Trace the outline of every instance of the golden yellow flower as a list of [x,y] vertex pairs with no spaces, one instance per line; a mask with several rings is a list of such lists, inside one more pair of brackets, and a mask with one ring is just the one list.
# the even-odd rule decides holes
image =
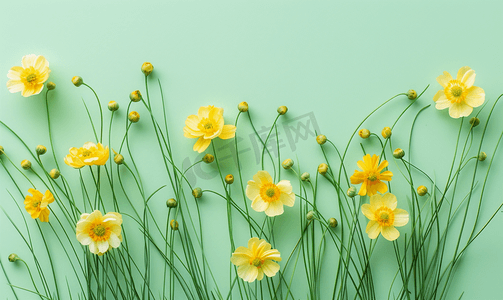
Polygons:
[[207,149],[210,144],[212,139],[218,137],[222,139],[229,139],[235,136],[236,127],[233,125],[224,125],[223,109],[208,105],[210,106],[200,107],[198,111],[198,115],[191,115],[185,120],[184,136],[188,138],[198,138],[198,139],[193,148],[194,151],[198,151],[200,153]]
[[70,166],[74,168],[81,168],[87,165],[89,166],[94,165],[104,165],[107,161],[109,157],[109,150],[108,145],[105,149],[101,143],[95,144],[92,142],[86,142],[83,147],[79,148],[72,147],[69,151],[70,153],[64,159],[65,163]]
[[44,82],[48,80],[50,71],[49,67],[49,63],[43,56],[33,54],[27,55],[22,58],[22,66],[15,66],[10,69],[7,75],[10,80],[6,83],[10,93],[21,92],[23,97],[27,97],[38,94],[41,92],[44,86]]
[[436,102],[436,108],[440,110],[449,108],[449,114],[453,119],[470,115],[473,110],[473,107],[481,106],[485,100],[485,93],[483,89],[479,87],[473,86],[476,74],[471,68],[466,66],[459,69],[456,79],[453,79],[451,75],[448,72],[444,71],[443,75],[437,76],[437,81],[444,89],[437,92],[433,98],[434,102]]
[[388,162],[384,159],[379,165],[379,157],[375,154],[371,157],[369,153],[363,157],[363,161],[358,161],[357,164],[362,171],[355,170],[354,174],[350,178],[352,184],[357,184],[362,183],[358,194],[361,196],[367,195],[372,196],[378,191],[381,193],[385,193],[388,189],[387,184],[380,180],[387,181],[391,181],[393,175],[391,171],[385,171],[381,173],[384,168],[388,166]]
[[363,214],[370,220],[366,228],[366,232],[369,236],[369,238],[374,239],[378,237],[379,233],[382,233],[383,237],[390,241],[392,241],[398,238],[400,234],[398,230],[394,227],[400,227],[406,225],[409,220],[409,215],[407,211],[397,208],[397,201],[396,196],[390,193],[382,195],[377,194],[370,197],[370,204],[363,204],[361,208]]
[[48,208],[48,204],[52,203],[54,200],[52,193],[48,190],[43,194],[39,191],[31,188],[27,191],[33,195],[31,196],[29,195],[25,197],[25,201],[24,202],[26,211],[30,214],[33,219],[39,218],[41,222],[49,222],[49,217],[50,211]]
[[98,210],[96,210],[90,214],[86,213],[82,214],[79,221],[77,222],[76,231],[76,236],[78,241],[85,246],[89,245],[89,250],[93,253],[101,256],[110,249],[119,247],[122,240],[121,230],[122,218],[121,214],[114,212],[110,212],[104,215]]
[[248,242],[248,247],[238,247],[232,255],[231,262],[238,267],[238,276],[248,282],[252,282],[256,279],[262,281],[264,274],[269,277],[272,277],[279,271],[280,267],[275,261],[281,261],[280,252],[276,249],[271,249],[271,245],[264,240],[253,237]]
[[292,190],[292,187],[289,180],[282,180],[276,184],[273,183],[273,179],[267,171],[259,171],[253,176],[253,180],[248,181],[248,184],[246,188],[246,195],[252,202],[251,206],[255,211],[260,212],[264,211],[267,216],[271,217],[282,214],[284,212],[283,205],[291,207],[294,205],[295,199],[295,195]]

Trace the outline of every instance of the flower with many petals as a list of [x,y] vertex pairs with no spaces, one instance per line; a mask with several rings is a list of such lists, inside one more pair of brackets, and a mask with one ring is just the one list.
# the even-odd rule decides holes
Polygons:
[[443,75],[437,76],[437,81],[444,89],[437,92],[433,98],[434,102],[436,103],[435,107],[440,110],[449,108],[449,114],[453,119],[470,115],[474,108],[482,105],[485,100],[485,93],[483,89],[479,87],[473,86],[476,74],[471,68],[466,66],[459,69],[456,79],[453,79],[451,75],[448,72],[444,71]]
[[122,240],[121,230],[122,218],[121,214],[114,212],[110,212],[104,215],[98,210],[96,210],[90,214],[86,213],[82,214],[79,221],[77,222],[76,233],[77,240],[84,246],[89,246],[89,250],[93,253],[101,256],[110,249],[119,247]]
[[208,105],[210,106],[200,107],[198,111],[198,115],[191,115],[185,120],[184,136],[188,138],[198,138],[198,139],[193,148],[194,151],[198,151],[200,153],[207,149],[210,144],[212,139],[218,137],[221,139],[229,139],[235,136],[236,127],[233,125],[224,125],[223,109]]
[[52,203],[54,200],[52,193],[48,190],[43,194],[39,191],[31,188],[27,191],[33,195],[31,196],[29,195],[25,197],[25,201],[24,202],[26,211],[30,214],[33,219],[39,218],[41,222],[49,222],[49,217],[50,211],[48,208],[48,204]]
[[386,171],[382,172],[384,168],[388,167],[388,162],[384,159],[379,165],[379,157],[375,154],[371,157],[369,153],[363,157],[363,161],[358,161],[357,164],[362,171],[355,170],[354,174],[350,178],[352,184],[357,184],[362,183],[358,194],[361,196],[367,195],[372,196],[378,191],[381,193],[385,193],[388,189],[387,185],[383,181],[391,181],[393,175],[391,171]]
[[248,181],[248,184],[246,188],[246,195],[252,202],[251,206],[255,211],[260,212],[264,211],[266,215],[271,217],[282,214],[284,212],[283,205],[291,207],[294,205],[295,199],[295,195],[292,190],[292,187],[289,180],[282,180],[276,184],[274,184],[273,179],[267,171],[259,171],[253,176],[253,180]]
[[378,237],[379,233],[382,233],[383,237],[390,241],[396,240],[400,234],[398,230],[394,227],[400,227],[406,225],[409,220],[409,215],[407,211],[397,208],[397,201],[396,196],[390,193],[382,195],[377,194],[370,197],[370,204],[363,204],[361,208],[363,214],[370,220],[366,228],[366,232],[371,239],[374,239]]
[[81,168],[87,165],[89,166],[96,165],[104,165],[107,161],[109,157],[109,150],[108,145],[105,149],[101,143],[95,144],[92,142],[86,142],[83,147],[79,148],[72,147],[69,151],[70,152],[64,159],[65,163],[70,166],[74,168]]
[[280,252],[276,249],[271,249],[271,244],[267,243],[264,239],[260,239],[253,237],[248,242],[248,247],[238,247],[232,255],[231,262],[238,267],[238,276],[248,282],[252,282],[256,280],[262,280],[264,275],[272,277],[279,271],[280,267],[275,261],[281,261]]
[[50,71],[49,67],[49,63],[44,56],[32,54],[31,55],[27,55],[22,58],[22,66],[15,66],[10,69],[7,76],[10,80],[6,83],[10,93],[21,92],[22,96],[27,97],[38,94],[42,91],[45,82],[48,80]]

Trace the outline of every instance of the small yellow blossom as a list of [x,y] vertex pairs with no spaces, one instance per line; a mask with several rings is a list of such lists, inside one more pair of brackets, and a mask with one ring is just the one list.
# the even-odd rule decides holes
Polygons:
[[474,71],[469,67],[466,66],[459,69],[456,79],[453,79],[451,75],[448,72],[444,71],[443,75],[437,76],[437,81],[444,89],[437,92],[433,98],[434,102],[436,103],[435,107],[440,110],[449,108],[449,114],[453,119],[470,115],[474,107],[479,107],[485,102],[485,93],[483,89],[479,87],[473,86],[476,75]]
[[76,235],[77,239],[82,245],[87,246],[88,244],[90,252],[101,256],[110,249],[119,247],[122,240],[121,230],[122,218],[121,214],[114,212],[110,212],[104,215],[98,210],[96,210],[90,214],[86,213],[82,214],[79,221],[77,222],[76,231]]
[[409,215],[407,211],[397,208],[397,201],[396,196],[390,193],[382,195],[377,194],[370,197],[370,204],[363,204],[361,208],[363,214],[370,220],[366,228],[366,232],[371,239],[374,239],[378,237],[379,233],[382,233],[383,237],[390,241],[396,240],[400,234],[398,230],[394,227],[400,227],[406,225],[409,220]]
[[96,165],[103,165],[107,162],[109,155],[109,150],[108,145],[105,149],[101,143],[95,144],[92,142],[86,142],[83,147],[79,148],[72,147],[69,151],[70,153],[64,159],[65,163],[70,166],[74,168],[81,168],[87,165],[89,166]]
[[391,181],[393,175],[391,171],[385,171],[381,173],[382,170],[388,166],[388,162],[384,159],[379,165],[379,157],[375,154],[371,157],[369,153],[363,157],[363,161],[358,161],[357,164],[362,171],[355,170],[354,174],[350,178],[352,184],[357,184],[362,183],[358,194],[361,196],[367,195],[372,196],[378,191],[381,193],[385,193],[388,189],[387,185],[380,180],[387,181]]
[[207,149],[210,144],[212,139],[218,137],[222,139],[229,139],[235,136],[236,127],[233,125],[224,125],[223,109],[208,105],[210,106],[200,107],[197,115],[191,115],[185,120],[184,136],[188,138],[198,138],[198,139],[193,148],[194,151],[198,151],[200,153]]
[[273,183],[273,179],[267,171],[258,171],[248,183],[246,190],[246,195],[252,202],[251,206],[255,211],[260,212],[264,211],[267,216],[271,217],[282,214],[284,212],[283,205],[291,207],[294,205],[295,199],[295,195],[292,190],[292,187],[289,180],[282,180],[276,184]]
[[33,195],[31,196],[29,195],[25,197],[25,201],[24,202],[26,211],[30,214],[33,219],[39,218],[41,222],[49,222],[49,217],[50,211],[48,208],[48,204],[52,203],[54,200],[52,193],[48,190],[43,194],[39,191],[31,188],[27,191]]
[[49,74],[51,71],[49,68],[49,63],[43,56],[33,54],[27,55],[22,58],[22,66],[15,66],[10,69],[7,76],[10,80],[6,83],[10,93],[21,92],[22,96],[27,97],[38,94],[42,91],[45,82],[49,78]]
[[280,267],[275,261],[281,261],[280,252],[276,249],[271,249],[271,245],[263,239],[258,239],[257,237],[253,237],[248,242],[248,247],[239,246],[233,254],[232,252],[231,262],[238,267],[237,271],[240,278],[250,283],[256,280],[263,280],[264,274],[269,277],[273,277],[279,271]]

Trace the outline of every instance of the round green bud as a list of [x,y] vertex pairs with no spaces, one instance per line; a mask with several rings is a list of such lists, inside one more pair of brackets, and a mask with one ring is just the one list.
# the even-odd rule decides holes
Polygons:
[[469,121],[469,123],[473,126],[471,127],[475,127],[479,125],[480,123],[480,119],[476,117],[472,117]]
[[334,218],[329,218],[328,222],[330,227],[334,228],[337,227],[338,223],[336,219]]
[[320,145],[321,145],[325,144],[327,139],[325,135],[318,135],[316,138],[317,143]]
[[13,253],[8,256],[8,260],[11,262],[17,262],[15,261],[20,260],[19,256],[17,254]]
[[393,151],[393,156],[398,159],[400,159],[404,157],[405,153],[403,149],[399,148],[398,148]]
[[314,217],[314,213],[312,210],[308,212],[306,216],[307,220],[312,220]]
[[54,90],[56,88],[56,84],[55,83],[51,81],[50,83],[49,81],[46,85],[47,89],[50,90]]
[[360,129],[358,134],[359,134],[360,137],[364,139],[367,139],[370,135],[370,131],[367,129]]
[[177,221],[173,219],[170,222],[170,227],[174,230],[178,230],[179,225]]
[[292,159],[288,158],[289,159],[285,159],[282,163],[282,167],[285,169],[289,169],[294,165],[294,161]]
[[277,112],[281,115],[287,114],[286,113],[288,109],[286,106],[280,106],[277,110]]
[[417,98],[417,92],[415,90],[411,89],[407,92],[407,95],[408,99],[413,100]]
[[192,194],[195,198],[201,198],[203,194],[202,189],[199,187],[197,187],[193,189]]
[[59,178],[60,174],[60,171],[57,169],[52,169],[49,174],[52,179],[56,179]]
[[38,155],[42,155],[46,153],[47,152],[47,148],[46,147],[42,145],[38,145],[36,148],[36,152]]
[[134,102],[139,102],[142,98],[142,96],[139,90],[136,90],[130,93],[130,100]]
[[356,196],[357,192],[356,188],[354,186],[350,186],[352,187],[349,187],[347,191],[347,195],[352,198]]
[[173,198],[171,198],[167,200],[166,203],[167,207],[169,208],[173,208],[177,206],[177,201]]
[[417,188],[417,192],[419,196],[423,196],[427,194],[428,192],[427,186],[426,188],[424,185],[422,185]]
[[209,163],[208,164],[213,162],[214,160],[214,156],[211,154],[205,154],[202,159],[202,161],[204,161],[205,163]]
[[241,112],[247,112],[249,107],[247,102],[244,102],[244,101],[238,104],[238,110]]
[[79,76],[74,76],[72,79],[72,83],[77,87],[81,86],[83,83],[83,79]]
[[119,108],[119,104],[115,101],[110,101],[108,104],[108,109],[111,111],[117,111]]
[[301,180],[304,181],[309,181],[310,179],[310,174],[307,172],[305,172],[301,174]]
[[31,163],[30,161],[25,159],[25,161],[24,159],[21,163],[22,168],[26,170],[30,169],[31,167]]
[[325,175],[327,172],[329,167],[328,166],[326,163],[321,163],[318,167],[318,171],[321,175]]
[[137,111],[133,111],[129,113],[128,117],[129,121],[132,121],[130,122],[135,123],[139,121],[140,117],[139,113]]
[[392,133],[391,128],[389,127],[384,127],[381,133],[383,137],[384,138],[386,139],[390,137]]
[[124,160],[124,157],[120,154],[115,154],[114,157],[114,162],[118,165],[119,165],[123,164]]
[[146,76],[150,75],[152,72],[154,68],[152,64],[149,62],[144,62],[142,65],[141,70],[144,74]]
[[232,184],[234,182],[234,178],[232,174],[228,174],[227,176],[226,174],[225,181],[228,184]]
[[480,152],[479,156],[478,154],[478,159],[479,161],[483,161],[487,158],[487,154],[484,152]]
[[4,150],[3,146],[0,146],[0,155],[4,154]]

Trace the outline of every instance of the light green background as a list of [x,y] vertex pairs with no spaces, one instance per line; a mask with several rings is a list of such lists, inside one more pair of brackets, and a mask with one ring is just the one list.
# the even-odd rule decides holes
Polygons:
[[[125,109],[130,91],[143,88],[143,75],[139,70],[143,61],[151,61],[155,67],[154,76],[163,83],[177,157],[181,163],[187,156],[192,163],[197,155],[192,150],[193,141],[182,137],[183,122],[188,114],[194,114],[199,106],[213,104],[224,108],[227,122],[234,122],[237,102],[247,101],[258,125],[270,126],[279,105],[288,105],[290,119],[313,111],[320,130],[340,147],[344,145],[360,121],[371,111],[389,97],[413,88],[419,91],[431,85],[421,100],[414,106],[415,111],[428,104],[439,87],[434,79],[445,70],[454,75],[461,66],[469,66],[477,72],[476,85],[484,88],[490,106],[503,90],[502,32],[501,13],[503,6],[499,1],[271,1],[154,1],[136,2],[112,1],[11,1],[2,5],[0,73],[7,74],[10,67],[20,64],[22,56],[29,54],[44,55],[50,62],[51,78],[58,85],[50,101],[57,155],[62,158],[69,147],[81,145],[93,137],[81,101],[83,97],[89,103],[91,112],[97,112],[91,92],[83,88],[77,89],[69,82],[72,76],[79,75],[96,90],[104,103],[114,99]],[[451,285],[450,299],[455,299],[465,290],[464,299],[502,299],[503,268],[502,247],[502,218],[498,215],[462,258]],[[429,107],[418,122],[413,151],[425,170],[444,184],[459,122],[448,117],[448,113]],[[48,143],[43,95],[23,99],[19,93],[11,95],[5,87],[0,90],[0,119],[9,125],[27,141],[30,147]],[[12,252],[23,253],[22,244],[5,217],[1,216],[0,255],[15,283],[28,285],[24,269],[7,264],[7,255]],[[149,124],[140,122],[133,130],[135,151],[145,171],[153,176],[162,170],[145,144],[153,145]],[[288,146],[281,157],[298,157],[304,169],[313,173],[323,158],[313,138],[298,143],[294,154]],[[503,173],[499,150],[483,206],[482,219],[486,220],[502,201],[500,179]],[[395,101],[365,125],[376,133],[388,125],[409,102],[405,99]],[[396,263],[380,254],[375,256],[377,290],[385,294]],[[204,207],[209,225],[222,234],[221,239],[227,240],[224,204],[216,201]],[[3,170],[0,174],[0,203],[8,211],[15,211],[6,189],[15,191]],[[394,138],[394,145],[400,146],[400,137],[406,139],[413,114],[408,114]],[[19,146],[8,132],[0,127],[0,144],[10,151]],[[494,141],[501,131],[501,107],[495,114],[488,141]],[[228,274],[228,256],[215,260],[215,269]],[[147,183],[150,192],[165,183],[159,178]],[[251,176],[260,168],[252,161],[243,174]],[[27,154],[21,151],[10,154],[17,163],[26,158]],[[361,158],[357,144],[350,159]],[[236,243],[245,244],[249,236],[236,237]],[[287,239],[298,234],[279,229]],[[114,139],[119,142],[123,128],[121,123]],[[1,275],[0,291],[8,290]],[[163,207],[166,195],[159,198],[159,207]],[[71,173],[71,168],[62,165],[62,172]],[[141,115],[147,117],[146,110],[138,109]],[[242,132],[246,136],[251,132],[249,127]],[[381,240],[382,249],[391,249]],[[288,213],[281,220],[288,224]],[[68,271],[58,265],[60,273]],[[328,199],[331,190],[325,186]]]

